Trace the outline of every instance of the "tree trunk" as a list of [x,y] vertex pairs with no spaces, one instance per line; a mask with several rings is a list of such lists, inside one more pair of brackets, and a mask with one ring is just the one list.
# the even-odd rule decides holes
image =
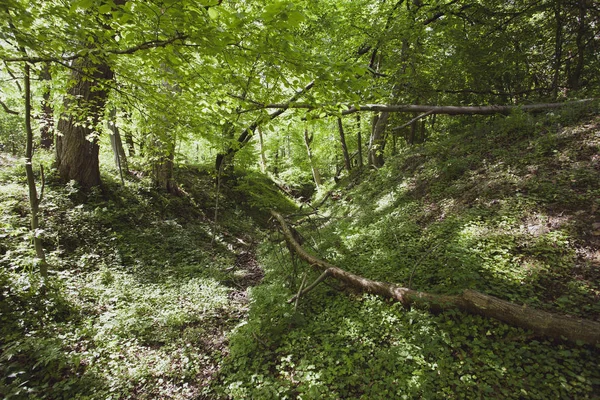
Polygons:
[[135,146],[132,133],[128,130],[125,130],[124,135],[125,141],[127,145],[129,156],[130,157],[132,157],[136,155]]
[[554,73],[552,87],[553,93],[553,97],[555,100],[558,96],[559,83],[562,60],[563,30],[563,21],[561,15],[561,5],[557,2],[554,6],[555,24],[556,22],[555,35],[555,41],[554,64]]
[[384,163],[385,137],[384,135],[390,112],[384,111],[375,120],[370,140],[368,157],[369,165],[375,168],[381,168]]
[[576,90],[580,89],[585,61],[585,50],[586,46],[585,39],[587,28],[586,20],[587,10],[586,0],[578,0],[579,10],[579,22],[576,40],[577,52],[577,60],[576,65],[569,80],[571,89]]
[[[136,155],[135,146],[132,132],[129,129],[124,131],[123,136],[125,140],[126,145],[127,145],[129,157],[132,157]],[[130,122],[130,114],[126,112],[124,115],[125,119]]]
[[343,154],[345,167],[348,172],[350,172],[352,168],[351,166],[351,162],[345,138],[345,136],[343,128],[342,119],[338,117],[337,120],[338,127],[340,138],[341,145]]
[[64,183],[75,179],[82,187],[87,188],[100,185],[98,132],[97,127],[107,99],[107,91],[102,85],[103,81],[111,80],[113,76],[112,70],[105,64],[96,64],[84,58],[74,60],[72,67],[71,80],[76,83],[69,89],[65,102],[65,109],[68,113],[62,116],[57,128],[61,134],[57,137],[56,154],[56,163],[60,178]]
[[260,127],[257,127],[257,131],[259,135],[259,142],[260,160],[260,164],[261,172],[264,173],[266,172],[266,161],[264,143],[262,131]]
[[321,179],[320,174],[314,160],[312,153],[311,144],[313,140],[313,133],[309,137],[308,130],[305,127],[304,134],[304,140],[307,151],[308,156],[315,185],[318,190],[322,183]]
[[[413,117],[413,121],[410,126],[410,130],[409,145],[414,145],[415,141],[416,134],[417,130],[417,122]],[[417,116],[415,115],[414,115],[415,117]]]
[[357,133],[357,137],[358,163],[359,168],[363,168],[363,163],[362,142],[361,121],[360,114],[356,114]]
[[115,165],[119,170],[123,170],[128,173],[128,164],[127,157],[123,145],[119,129],[116,123],[117,112],[115,108],[111,108],[109,120],[106,124],[111,132],[111,147],[113,151]]
[[154,180],[155,186],[166,191],[168,193],[176,195],[180,195],[180,191],[174,179],[173,171],[174,167],[174,160],[176,145],[175,138],[170,135],[165,142],[160,139],[156,140],[152,150],[157,151],[155,157],[156,157],[153,168],[154,170]]
[[388,298],[401,303],[405,306],[416,305],[424,306],[433,311],[443,311],[449,309],[458,309],[465,312],[499,320],[508,324],[530,330],[539,335],[576,342],[580,341],[592,345],[600,345],[600,323],[595,321],[552,313],[509,302],[501,299],[471,290],[465,290],[462,294],[454,296],[425,293],[383,282],[375,281],[350,273],[325,261],[313,256],[301,247],[282,216],[275,211],[271,211],[272,215],[278,220],[289,248],[301,258],[317,269],[323,270],[326,274],[358,290]]
[[[399,105],[379,104],[367,104],[351,106],[341,112],[341,115],[348,115],[360,112],[397,112],[402,113],[421,112],[427,115],[434,114],[457,115],[488,115],[503,114],[507,115],[516,110],[533,113],[546,111],[596,101],[596,98],[592,98],[559,103],[541,103],[512,106],[500,105],[478,106],[445,106],[425,105],[403,104]],[[263,109],[304,109],[308,110],[317,109],[326,106],[322,104],[298,103],[272,104],[267,104],[260,107]]]
[[[37,258],[40,264],[40,272],[43,278],[47,278],[48,273],[48,269],[42,244],[41,239],[38,235],[39,225],[39,205],[43,191],[43,180],[42,183],[42,189],[40,197],[38,197],[34,175],[32,162],[33,154],[33,133],[31,123],[31,89],[30,68],[29,64],[25,63],[24,85],[25,91],[25,114],[26,136],[26,153],[25,165],[29,194],[29,198],[31,210],[31,230],[33,233],[33,241]],[[42,181],[43,179],[43,171],[42,173]]]
[[[40,127],[40,146],[45,149],[50,149],[54,144],[54,123],[53,110],[50,98],[50,88],[44,88],[43,94],[43,98],[41,106],[42,115],[41,116],[42,123]],[[41,77],[42,81],[51,82],[51,76],[48,62],[46,63],[42,70]]]

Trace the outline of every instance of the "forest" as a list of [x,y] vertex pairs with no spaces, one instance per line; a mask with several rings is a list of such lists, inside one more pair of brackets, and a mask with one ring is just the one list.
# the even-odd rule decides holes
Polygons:
[[600,391],[600,4],[592,0],[0,0],[0,399],[599,399]]

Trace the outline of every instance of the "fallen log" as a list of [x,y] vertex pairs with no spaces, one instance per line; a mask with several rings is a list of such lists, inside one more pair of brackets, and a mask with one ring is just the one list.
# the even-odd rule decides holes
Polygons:
[[[345,109],[341,109],[337,112],[342,115],[348,115],[360,112],[422,113],[429,115],[434,114],[457,115],[482,115],[509,114],[516,110],[520,110],[533,113],[593,102],[599,100],[594,98],[558,103],[541,103],[521,105],[500,105],[478,106],[447,106],[404,104],[374,104],[352,105],[344,105]],[[260,105],[250,110],[245,110],[240,112],[245,112],[254,111],[262,109],[275,109],[279,110],[296,109],[314,110],[333,106],[325,104],[304,103],[291,101],[286,103],[276,103]],[[336,113],[327,113],[327,115],[332,115]],[[418,119],[424,116],[421,115]]]
[[424,306],[433,311],[439,312],[449,309],[458,309],[462,311],[498,320],[517,327],[531,330],[537,335],[600,346],[600,322],[544,311],[527,306],[513,303],[472,290],[465,290],[459,295],[442,295],[423,292],[397,286],[389,283],[372,280],[349,272],[316,257],[306,251],[297,241],[282,215],[274,211],[270,212],[280,224],[286,241],[291,249],[302,259],[309,263],[312,267],[325,272],[311,287],[326,277],[332,277],[360,291],[377,295],[400,302],[405,306],[416,305]]

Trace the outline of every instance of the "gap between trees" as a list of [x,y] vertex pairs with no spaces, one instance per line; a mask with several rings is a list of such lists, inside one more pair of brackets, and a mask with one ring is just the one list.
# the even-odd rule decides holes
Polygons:
[[282,215],[275,211],[271,210],[271,214],[279,223],[289,249],[314,268],[323,272],[315,282],[304,290],[300,290],[294,300],[310,291],[319,283],[328,277],[332,277],[355,289],[387,298],[399,302],[406,307],[413,305],[421,306],[435,312],[439,312],[450,309],[458,309],[465,312],[499,320],[513,326],[533,331],[537,335],[593,345],[600,345],[600,323],[595,321],[543,311],[530,307],[513,303],[472,290],[464,290],[460,295],[441,295],[418,291],[384,282],[376,281],[351,273],[310,254],[299,244],[290,228]]

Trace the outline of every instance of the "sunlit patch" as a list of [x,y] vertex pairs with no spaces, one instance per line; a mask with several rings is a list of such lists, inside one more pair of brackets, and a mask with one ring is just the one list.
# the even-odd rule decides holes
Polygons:
[[397,195],[395,191],[392,191],[382,197],[378,200],[377,201],[375,211],[378,212],[382,211],[387,208],[392,206],[396,200],[397,199]]

